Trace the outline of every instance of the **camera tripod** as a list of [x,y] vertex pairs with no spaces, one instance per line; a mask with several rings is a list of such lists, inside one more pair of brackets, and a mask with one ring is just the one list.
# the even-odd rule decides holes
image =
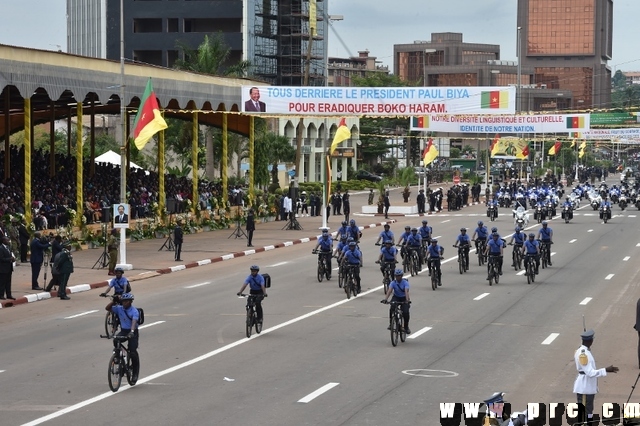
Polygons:
[[[164,249],[165,247],[167,251],[175,251],[175,245],[173,239],[173,232],[171,229],[168,236],[161,247],[157,250],[160,251]],[[172,222],[172,219],[173,213],[171,213],[169,217],[169,224],[173,223]]]
[[236,213],[236,226],[234,230],[231,235],[229,235],[228,239],[232,238],[231,237],[235,236],[236,239],[244,237],[244,238],[248,239],[247,235],[244,231],[241,226],[241,206],[237,206]]
[[303,230],[303,229],[295,217],[295,215],[292,211],[289,215],[288,221],[282,229],[283,230]]

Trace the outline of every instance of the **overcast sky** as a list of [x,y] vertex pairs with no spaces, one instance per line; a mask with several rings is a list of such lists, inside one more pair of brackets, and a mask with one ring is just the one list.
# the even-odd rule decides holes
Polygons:
[[[358,55],[358,51],[367,49],[383,63],[393,69],[393,45],[411,43],[415,40],[430,40],[431,32],[461,32],[465,42],[496,44],[501,45],[501,60],[516,60],[516,18],[517,0],[328,0],[330,15],[343,15],[345,20],[332,23],[335,31],[329,30],[329,56],[344,57]],[[41,49],[66,51],[66,0],[0,0],[2,11],[0,15],[0,43]],[[613,58],[608,64],[613,68],[624,70],[640,70],[640,50],[634,47],[639,37],[637,22],[640,17],[640,0],[614,0]]]

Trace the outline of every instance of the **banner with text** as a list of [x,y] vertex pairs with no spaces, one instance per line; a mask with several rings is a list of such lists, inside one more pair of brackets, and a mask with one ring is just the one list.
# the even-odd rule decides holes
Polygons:
[[410,131],[426,131],[460,133],[498,133],[502,134],[519,133],[565,133],[590,129],[590,114],[550,115],[497,115],[493,116],[437,114],[411,118]]
[[259,114],[341,116],[412,116],[426,114],[477,114],[490,115],[515,113],[515,86],[493,87],[338,87],[304,87],[242,86],[242,112]]
[[592,129],[581,132],[573,133],[569,136],[578,139],[599,140],[626,141],[633,141],[633,143],[640,143],[640,128],[620,128],[616,129]]

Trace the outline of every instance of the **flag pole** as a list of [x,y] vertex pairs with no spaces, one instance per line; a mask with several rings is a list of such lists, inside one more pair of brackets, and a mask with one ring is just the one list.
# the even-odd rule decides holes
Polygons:
[[329,148],[327,147],[328,139],[327,119],[325,117],[324,121],[325,135],[323,146],[325,149],[322,156],[324,161],[321,160],[321,168],[322,192],[322,201],[321,205],[322,211],[322,228],[327,228],[327,209],[329,206],[327,194],[328,177],[329,161]]
[[[126,146],[126,122],[125,79],[124,56],[124,0],[120,0],[120,94],[120,105],[121,125],[119,130],[121,138],[120,155],[120,204],[126,204],[126,158],[125,154]],[[126,227],[120,228],[120,240],[119,245],[120,263],[117,265],[125,270],[132,270],[133,266],[127,263],[126,250]]]

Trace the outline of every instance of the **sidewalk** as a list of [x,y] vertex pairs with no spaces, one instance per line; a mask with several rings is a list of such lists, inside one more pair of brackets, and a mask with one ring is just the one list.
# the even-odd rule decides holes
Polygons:
[[[152,239],[127,243],[127,263],[133,264],[134,270],[126,272],[127,278],[132,282],[182,270],[271,250],[296,244],[306,243],[317,239],[321,232],[322,216],[296,218],[303,230],[283,230],[287,223],[283,221],[257,222],[253,240],[254,248],[248,248],[246,237],[237,238],[234,234],[235,228],[190,234],[185,234],[181,262],[174,261],[174,253],[165,249],[160,250],[166,239]],[[73,252],[74,270],[67,288],[67,293],[77,293],[107,286],[109,278],[107,268],[92,269],[103,253],[102,249],[86,249]],[[57,292],[49,292],[31,290],[31,267],[29,263],[16,265],[12,278],[12,293],[16,300],[3,300],[1,304],[2,308],[49,299],[57,296]],[[361,229],[373,228],[387,222],[382,215],[374,217],[360,214],[363,205],[367,205],[368,191],[353,193],[351,199],[352,212],[351,219],[355,219]],[[327,224],[331,232],[336,232],[345,216],[330,216]],[[43,265],[39,278],[39,286],[45,288],[44,278],[45,270]],[[397,195],[395,202],[401,202],[400,191]],[[52,277],[47,267],[47,281]]]

